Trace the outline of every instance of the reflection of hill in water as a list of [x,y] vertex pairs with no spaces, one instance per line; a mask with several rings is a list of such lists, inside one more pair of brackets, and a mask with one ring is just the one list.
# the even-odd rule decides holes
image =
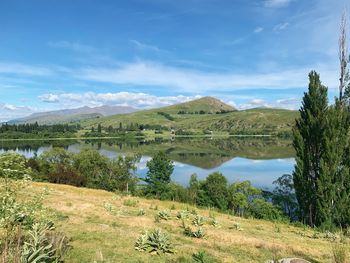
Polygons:
[[[221,165],[225,162],[237,157],[252,159],[269,159],[290,158],[294,157],[294,151],[289,140],[283,140],[260,138],[249,138],[211,139],[210,138],[190,139],[178,138],[174,141],[152,141],[121,143],[117,146],[119,151],[129,153],[138,152],[142,154],[151,156],[158,151],[164,151],[172,160],[183,163],[188,164],[202,168],[209,169],[217,167]],[[117,150],[114,143],[102,143],[101,147],[113,151]]]
[[74,143],[74,148],[90,148],[107,150],[111,152],[132,153],[139,153],[143,155],[152,156],[155,152],[164,151],[172,160],[183,163],[206,169],[216,168],[225,162],[237,157],[252,159],[269,159],[290,158],[294,157],[294,151],[289,140],[279,140],[275,138],[236,138],[222,139],[198,138],[194,139],[184,138],[177,138],[173,141],[167,140],[138,141],[136,140],[131,141],[107,140],[90,140],[82,141],[70,140],[66,141],[62,140],[54,141],[4,141],[0,142],[0,148],[6,150],[37,151],[41,147],[47,147],[51,146],[67,148]]

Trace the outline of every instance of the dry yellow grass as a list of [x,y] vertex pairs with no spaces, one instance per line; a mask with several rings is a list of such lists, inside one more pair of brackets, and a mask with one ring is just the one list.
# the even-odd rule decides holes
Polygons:
[[[220,262],[264,262],[275,257],[302,257],[313,262],[332,262],[332,249],[333,241],[323,238],[315,238],[313,229],[305,229],[284,224],[252,219],[245,219],[215,212],[215,217],[220,224],[218,229],[206,223],[203,227],[206,233],[206,239],[196,239],[184,236],[180,221],[176,217],[177,211],[188,208],[191,210],[195,208],[184,204],[167,201],[149,200],[135,197],[121,196],[105,191],[59,185],[39,183],[33,183],[34,190],[44,187],[51,189],[50,193],[45,201],[46,206],[58,212],[56,223],[58,229],[65,232],[71,239],[72,248],[66,258],[66,262],[191,262],[192,254],[200,250],[204,250]],[[169,233],[171,236],[177,252],[173,255],[156,256],[136,251],[134,245],[136,239],[144,229],[153,229],[160,228]],[[162,210],[170,211],[172,216],[171,220],[155,223],[154,218],[155,214]],[[199,215],[209,217],[210,210],[196,209]],[[136,200],[135,206],[127,206],[125,200]],[[137,216],[139,209],[144,209],[146,213],[144,216]],[[236,230],[233,226],[238,223],[242,230]],[[349,241],[346,241],[346,247],[350,251]],[[170,210],[173,205],[176,209]],[[158,211],[154,209],[158,206]]]

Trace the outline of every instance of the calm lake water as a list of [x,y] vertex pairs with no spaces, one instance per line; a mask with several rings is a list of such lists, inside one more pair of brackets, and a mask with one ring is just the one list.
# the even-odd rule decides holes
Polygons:
[[52,147],[62,147],[71,152],[78,152],[82,149],[87,148],[97,149],[103,154],[110,158],[114,158],[119,155],[138,153],[142,155],[141,161],[138,165],[138,169],[137,173],[140,177],[144,177],[147,171],[146,162],[152,158],[153,154],[160,150],[166,152],[169,158],[174,161],[175,167],[172,177],[173,180],[183,185],[187,185],[190,178],[191,174],[196,173],[199,179],[203,179],[209,174],[216,171],[223,173],[227,178],[230,183],[239,180],[250,180],[254,186],[265,189],[272,190],[273,186],[272,182],[282,175],[293,171],[294,163],[294,152],[290,141],[286,140],[279,140],[271,138],[235,138],[226,139],[213,139],[209,138],[187,139],[164,140],[142,141],[95,140],[43,141],[0,141],[0,153],[8,151],[15,151],[28,157],[39,155],[46,150]]

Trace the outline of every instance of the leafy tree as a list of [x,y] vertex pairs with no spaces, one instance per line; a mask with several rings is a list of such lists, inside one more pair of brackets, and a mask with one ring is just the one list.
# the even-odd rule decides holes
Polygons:
[[99,188],[109,190],[109,176],[108,167],[109,159],[98,152],[100,151],[89,149],[84,149],[80,152],[73,155],[73,167],[82,175],[87,178],[87,187],[95,188]]
[[190,178],[188,190],[189,194],[190,201],[194,204],[196,204],[198,201],[198,197],[200,189],[200,183],[197,178],[197,174],[192,174]]
[[138,179],[135,175],[135,172],[137,169],[136,163],[140,161],[140,155],[133,156],[120,156],[116,159],[110,161],[109,164],[110,178],[109,176],[110,186],[110,190],[116,190],[130,192],[128,191],[134,192]]
[[244,215],[244,213],[249,207],[250,202],[255,198],[261,195],[261,190],[260,190],[256,188],[251,185],[250,181],[245,181],[241,182],[236,182],[231,185],[230,186],[228,190],[229,196],[229,205],[235,214],[242,216]]
[[162,194],[166,193],[168,184],[171,182],[171,175],[174,169],[174,165],[172,161],[168,159],[164,152],[158,152],[151,160],[147,162],[148,171],[145,179],[144,180],[147,184],[147,193],[154,195],[158,198],[160,198]]
[[227,180],[225,176],[218,172],[217,172],[210,174],[203,183],[201,187],[207,200],[210,201],[205,205],[216,207],[222,210],[226,210],[228,206],[228,199]]
[[320,171],[321,161],[324,151],[323,144],[325,133],[325,118],[328,109],[327,88],[321,84],[319,75],[313,70],[309,75],[309,85],[308,92],[304,94],[301,110],[299,110],[300,116],[296,121],[296,125],[293,131],[293,144],[296,151],[296,163],[293,175],[294,184],[297,198],[301,211],[301,217],[312,226],[315,224],[316,214],[316,194],[318,190],[318,186],[317,182],[320,177]]
[[297,209],[297,202],[294,189],[293,179],[292,175],[288,174],[284,174],[272,183],[275,185],[275,189],[273,191],[273,195],[272,199],[274,204],[279,206],[285,213],[287,215],[291,218],[295,217],[295,213]]

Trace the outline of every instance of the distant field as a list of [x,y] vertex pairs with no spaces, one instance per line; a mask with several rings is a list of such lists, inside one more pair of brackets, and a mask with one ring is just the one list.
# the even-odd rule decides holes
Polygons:
[[[193,262],[192,254],[204,250],[219,262],[235,262],[239,263],[254,262],[261,263],[273,258],[292,257],[302,257],[313,262],[332,262],[332,248],[335,243],[322,234],[308,228],[300,228],[285,224],[252,219],[244,219],[203,209],[198,209],[184,204],[167,201],[150,200],[118,195],[104,191],[41,183],[34,183],[34,191],[46,186],[51,190],[49,196],[45,200],[45,205],[57,212],[57,229],[66,233],[71,239],[72,247],[66,258],[66,262],[79,263],[92,262]],[[139,252],[134,249],[134,242],[143,230],[159,228],[170,234],[176,253],[172,255],[155,256],[144,252]],[[207,221],[203,227],[206,234],[204,239],[189,238],[184,235],[180,220],[176,220],[176,213],[185,208],[194,209],[201,215],[206,217]],[[171,220],[155,223],[154,217],[160,210],[168,210],[171,214]],[[208,224],[209,213],[214,214],[221,227],[215,227]],[[140,209],[144,209],[145,215],[137,216]],[[127,203],[134,203],[134,206],[128,206]],[[350,249],[349,242],[346,247]],[[187,224],[192,224],[189,219]],[[174,206],[175,210],[169,210]]]
[[161,125],[170,128],[192,130],[206,130],[234,132],[245,132],[265,134],[280,132],[290,132],[295,120],[298,115],[298,111],[294,111],[279,109],[254,109],[242,111],[236,111],[219,114],[178,114],[173,110],[167,111],[166,108],[162,111],[169,113],[173,120],[170,120],[162,115],[158,114],[160,109],[142,111],[129,114],[118,115],[94,119],[84,120],[80,122],[83,127],[88,129],[92,127],[96,127],[99,123],[105,127],[109,126],[118,127],[119,123],[125,125],[133,123],[155,125]]

